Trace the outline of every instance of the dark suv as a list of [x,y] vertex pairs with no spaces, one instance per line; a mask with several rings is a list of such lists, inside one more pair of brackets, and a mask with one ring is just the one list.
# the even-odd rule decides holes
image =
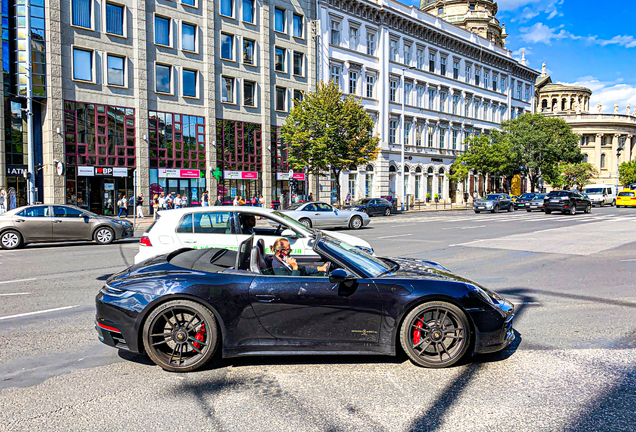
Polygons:
[[545,213],[549,214],[553,211],[559,211],[565,214],[567,213],[574,215],[578,211],[583,211],[586,213],[590,213],[592,208],[592,204],[589,198],[577,191],[552,191],[544,198],[544,205]]

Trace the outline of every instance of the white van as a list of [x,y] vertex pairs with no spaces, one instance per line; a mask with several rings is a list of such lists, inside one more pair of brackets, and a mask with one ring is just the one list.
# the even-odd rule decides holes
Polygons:
[[587,194],[591,201],[594,206],[603,206],[607,204],[615,207],[617,194],[616,191],[616,186],[612,184],[590,184],[583,187],[583,192]]

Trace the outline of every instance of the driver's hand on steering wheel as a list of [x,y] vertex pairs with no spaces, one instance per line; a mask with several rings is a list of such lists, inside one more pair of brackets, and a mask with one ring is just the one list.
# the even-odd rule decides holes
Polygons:
[[329,269],[331,264],[330,262],[326,262],[323,266],[317,267],[317,270],[323,272],[328,272]]

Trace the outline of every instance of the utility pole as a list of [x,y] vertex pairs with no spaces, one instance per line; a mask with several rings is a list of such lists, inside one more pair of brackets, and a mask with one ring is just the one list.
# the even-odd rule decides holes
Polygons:
[[625,136],[620,136],[618,140],[618,145],[616,153],[616,178],[615,182],[616,186],[616,193],[618,193],[619,180],[619,176],[620,156],[623,149],[624,149],[626,138]]
[[30,0],[25,0],[26,18],[26,55],[27,83],[26,92],[27,106],[26,110],[27,120],[27,142],[28,166],[26,179],[27,183],[27,201],[29,205],[35,204],[35,169],[34,158],[33,133],[32,81],[32,74],[31,37],[30,14]]

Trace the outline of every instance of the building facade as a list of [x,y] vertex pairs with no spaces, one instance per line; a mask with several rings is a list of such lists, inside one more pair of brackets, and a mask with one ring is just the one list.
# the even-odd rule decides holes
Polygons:
[[[464,192],[494,189],[482,178],[470,177],[463,186],[450,182],[448,176],[451,163],[465,150],[464,141],[470,135],[488,133],[503,121],[534,110],[534,83],[539,73],[514,60],[508,50],[494,42],[423,11],[391,0],[372,1],[358,0],[320,0],[318,12],[320,24],[318,79],[336,81],[345,93],[356,95],[374,120],[381,140],[381,153],[375,162],[359,167],[353,167],[339,179],[342,189],[354,199],[366,197],[395,197],[405,201],[432,199],[462,201]],[[331,190],[336,179],[331,179],[331,184],[324,180],[320,188]]]
[[[246,198],[260,193],[274,201],[288,187],[286,150],[276,135],[294,101],[315,87],[314,3],[309,1],[264,0],[49,0],[45,8],[42,0],[31,0],[31,20],[34,76],[34,123],[37,201],[74,204],[101,214],[113,214],[120,195],[133,196],[135,176],[137,189],[146,196],[146,212],[151,208],[149,196],[162,192],[180,194],[196,205],[205,189],[226,196],[241,195]],[[14,188],[20,204],[25,204],[26,189],[23,174],[27,166],[25,96],[19,50],[24,47],[24,29],[18,28],[26,11],[22,1],[3,1],[3,67],[4,87],[0,173],[0,187]],[[65,161],[66,173],[56,174],[53,161]]]
[[[551,78],[545,74],[545,64],[543,73],[537,80],[536,87],[537,95],[536,99],[537,111],[547,116],[557,116],[565,121],[571,126],[574,133],[581,135],[580,145],[585,161],[591,163],[600,174],[590,182],[594,183],[619,184],[618,177],[618,167],[620,163],[632,161],[636,158],[636,108],[633,112],[628,104],[623,112],[616,103],[613,114],[602,114],[602,104],[597,105],[594,112],[590,112],[590,98],[593,92],[587,88],[552,83]],[[617,151],[621,149],[619,157]]]

